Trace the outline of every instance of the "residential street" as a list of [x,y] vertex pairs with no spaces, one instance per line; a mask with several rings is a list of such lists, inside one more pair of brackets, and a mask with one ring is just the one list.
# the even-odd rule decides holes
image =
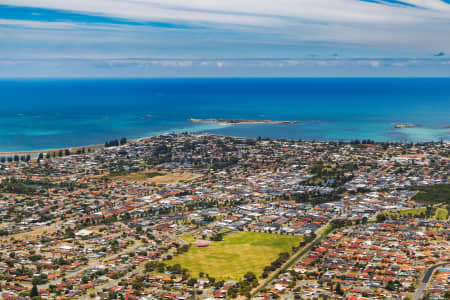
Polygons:
[[450,263],[440,263],[429,268],[423,278],[421,283],[420,283],[419,287],[414,295],[413,300],[420,300],[422,297],[426,289],[428,283],[431,278],[433,273],[436,269],[446,265],[450,265]]

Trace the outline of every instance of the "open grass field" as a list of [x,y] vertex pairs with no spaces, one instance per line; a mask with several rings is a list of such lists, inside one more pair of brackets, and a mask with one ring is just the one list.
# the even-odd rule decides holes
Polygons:
[[188,235],[183,235],[178,237],[182,238],[181,239],[188,243],[191,243],[196,241],[196,238],[192,236]]
[[435,214],[435,219],[438,220],[447,220],[448,218],[448,210],[444,208],[437,208]]
[[190,271],[192,275],[197,277],[199,272],[202,272],[218,279],[230,280],[229,279],[237,280],[241,279],[246,272],[250,271],[254,272],[257,276],[261,275],[265,267],[278,258],[279,253],[284,252],[291,252],[293,246],[297,246],[303,238],[300,236],[292,236],[271,234],[250,232],[239,232],[226,235],[223,242],[211,242],[210,247],[200,248],[192,245],[188,252],[175,257],[167,263],[171,265],[178,264]]

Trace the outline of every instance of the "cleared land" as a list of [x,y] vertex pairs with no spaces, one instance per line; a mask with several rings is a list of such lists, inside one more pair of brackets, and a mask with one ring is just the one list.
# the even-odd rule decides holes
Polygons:
[[226,280],[230,279],[239,280],[247,272],[252,270],[258,277],[262,274],[265,267],[278,258],[279,252],[292,252],[292,246],[297,246],[304,238],[300,236],[292,236],[250,232],[237,232],[225,236],[224,241],[216,242],[211,242],[210,247],[200,248],[192,245],[189,251],[176,257],[167,263],[171,265],[178,264],[190,271],[192,275],[197,277],[200,272],[207,274],[217,279],[222,279]]
[[113,180],[120,181],[130,181],[144,183],[167,184],[174,184],[178,183],[182,181],[190,181],[195,179],[201,177],[201,175],[195,174],[188,172],[171,172],[149,171],[138,172],[130,173],[125,175],[117,176],[112,177]]
[[21,241],[33,239],[43,236],[48,236],[57,231],[57,227],[55,225],[52,225],[48,226],[37,226],[32,228],[32,230],[17,233],[13,235],[6,236],[0,237],[0,242],[3,242],[10,239],[14,239],[18,241]]

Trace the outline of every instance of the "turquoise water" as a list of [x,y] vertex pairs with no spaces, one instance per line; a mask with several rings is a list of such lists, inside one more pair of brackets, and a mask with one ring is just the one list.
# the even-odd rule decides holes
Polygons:
[[[1,105],[0,112],[0,151],[23,151],[97,144],[102,144],[105,140],[126,137],[130,139],[172,132],[206,132],[227,135],[250,137],[263,137],[314,140],[332,140],[371,139],[378,141],[425,141],[450,140],[450,129],[443,128],[450,125],[450,78],[431,79],[350,79],[325,78],[321,79],[167,79],[123,80],[0,80]],[[271,125],[263,124],[226,126],[212,123],[192,123],[187,120],[192,117],[200,118],[299,120],[300,124]],[[404,129],[391,129],[398,123],[413,123],[420,127]]]

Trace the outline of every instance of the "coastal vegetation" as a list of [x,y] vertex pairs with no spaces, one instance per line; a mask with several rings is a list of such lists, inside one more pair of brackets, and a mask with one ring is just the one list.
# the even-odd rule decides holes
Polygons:
[[376,143],[374,140],[368,139],[358,140],[360,139],[354,139],[356,140],[351,140],[350,143],[352,145],[372,145]]
[[300,236],[293,236],[253,232],[237,232],[226,235],[222,241],[212,242],[209,247],[190,247],[189,251],[177,256],[167,263],[171,265],[179,264],[184,268],[190,269],[191,275],[196,276],[200,273],[208,274],[217,279],[227,280],[228,279],[239,280],[243,278],[244,274],[250,271],[259,276],[263,274],[264,268],[269,265],[279,257],[280,253],[291,251],[292,247],[296,246],[304,239]]
[[0,155],[0,163],[23,162],[31,162],[33,153],[33,159],[36,158],[37,162],[39,162],[45,159],[49,159],[54,158],[67,156],[75,154],[79,155],[87,153],[90,153],[95,150],[104,146],[100,145],[96,145],[94,146],[88,146],[69,148],[64,149],[64,148],[59,149],[47,150],[43,152],[37,151],[32,151],[21,153],[16,154],[7,152]]
[[121,140],[116,139],[114,140],[106,141],[104,147],[106,148],[119,146],[124,145],[127,143],[127,139],[123,137],[123,138],[119,139]]
[[21,155],[15,154],[17,155],[9,156],[2,156],[0,157],[0,161],[1,163],[10,162],[16,162],[21,161],[26,162],[30,161],[31,157],[30,154],[25,155]]

